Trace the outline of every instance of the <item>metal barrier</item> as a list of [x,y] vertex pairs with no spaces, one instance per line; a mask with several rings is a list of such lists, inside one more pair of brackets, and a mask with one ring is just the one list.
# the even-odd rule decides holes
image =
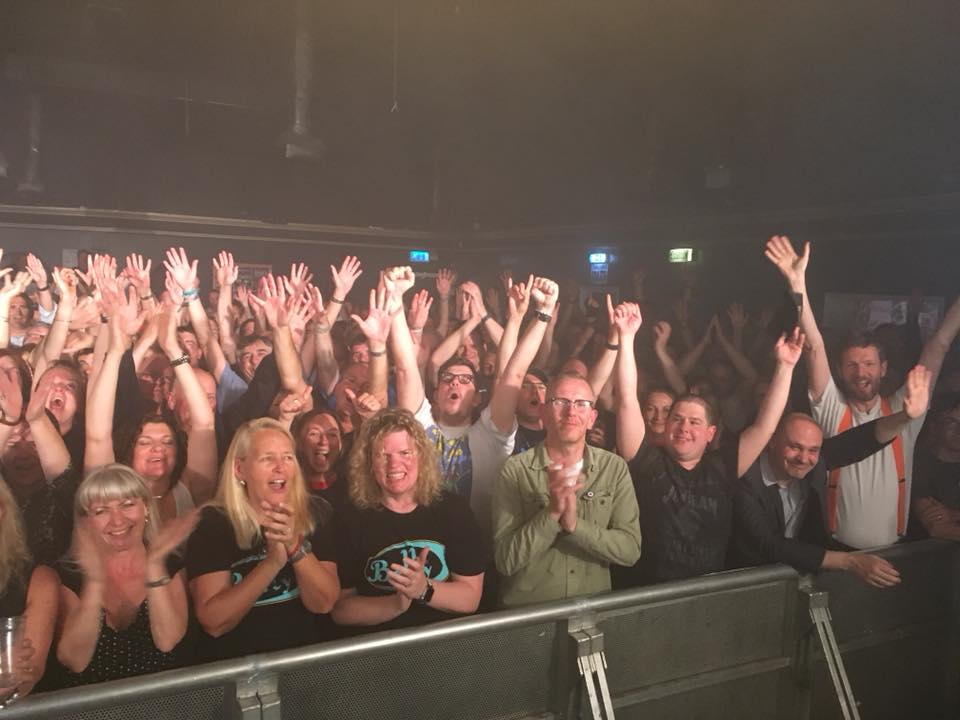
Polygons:
[[828,601],[854,693],[867,717],[955,717],[957,691],[956,588],[957,551],[952,544],[921,543],[885,551],[904,576],[901,589],[876,591],[843,573],[822,573],[809,588],[791,568],[776,566],[725,573],[651,587],[453,620],[414,630],[388,632],[31,697],[1,712],[8,718],[117,718],[236,718],[245,720],[311,718],[443,718],[470,719],[607,717],[632,718],[819,718],[842,717],[809,611],[810,598]]

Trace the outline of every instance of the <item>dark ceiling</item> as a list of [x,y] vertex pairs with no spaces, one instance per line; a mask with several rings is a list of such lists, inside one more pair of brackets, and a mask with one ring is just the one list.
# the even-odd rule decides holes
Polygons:
[[[322,161],[286,160],[277,138],[292,124],[294,0],[1,0],[0,148],[9,160],[11,181],[0,192],[0,200],[337,224],[456,228],[581,223],[708,211],[737,212],[932,194],[960,189],[959,8],[955,0],[761,3],[725,0],[513,0],[361,0],[310,3],[316,48],[311,112],[314,131],[328,148]],[[28,92],[41,97],[40,196],[18,197],[15,185],[25,168]],[[722,165],[730,172],[730,187],[707,189],[705,169]],[[394,14],[397,18],[397,107],[393,110]]]

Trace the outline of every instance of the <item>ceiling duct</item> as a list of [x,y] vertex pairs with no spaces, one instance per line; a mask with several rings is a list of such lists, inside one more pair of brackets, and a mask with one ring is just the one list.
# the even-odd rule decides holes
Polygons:
[[314,54],[312,22],[308,0],[295,0],[295,24],[294,73],[295,89],[293,127],[282,135],[280,141],[284,148],[286,157],[316,160],[321,160],[325,153],[324,143],[311,133],[309,113],[312,96]]
[[39,178],[40,143],[41,135],[41,98],[38,92],[30,92],[28,96],[28,126],[27,130],[28,144],[23,176],[17,186],[17,194],[26,201],[38,199],[44,191],[44,184]]

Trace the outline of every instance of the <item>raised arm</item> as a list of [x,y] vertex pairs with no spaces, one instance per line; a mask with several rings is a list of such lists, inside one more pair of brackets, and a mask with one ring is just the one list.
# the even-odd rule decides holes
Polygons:
[[335,386],[339,379],[339,366],[336,359],[334,347],[330,333],[331,327],[324,311],[323,300],[319,289],[314,286],[311,290],[313,309],[316,313],[313,328],[314,359],[316,372],[316,384],[326,396],[332,395]]
[[606,299],[608,314],[608,322],[606,342],[601,354],[589,369],[587,379],[594,393],[595,397],[599,398],[613,372],[618,355],[619,345],[619,331],[614,323],[614,310],[611,298],[608,293]]
[[[412,342],[420,358],[419,348],[422,343],[423,332],[428,319],[433,300],[429,293],[426,289],[421,289],[419,292],[415,293],[411,300],[407,320]],[[426,364],[426,358],[422,362],[423,368]]]
[[450,310],[450,302],[457,277],[456,273],[451,268],[441,268],[438,272],[436,279],[436,285],[439,304],[439,314],[437,330],[440,335],[445,338],[449,332],[451,315]]
[[617,449],[620,455],[629,461],[635,456],[643,441],[645,434],[645,425],[638,397],[637,368],[634,348],[636,335],[643,323],[639,305],[635,303],[620,303],[613,312],[613,324],[618,333],[619,350],[617,354],[616,367],[617,390],[616,397],[616,423]]
[[299,355],[294,343],[292,329],[305,326],[310,317],[311,300],[302,296],[288,298],[282,283],[277,283],[273,275],[266,275],[261,282],[261,296],[251,295],[250,300],[263,311],[268,324],[274,331],[274,353],[283,388],[295,392],[301,392],[305,383],[303,377]]
[[800,329],[806,338],[806,352],[809,380],[809,392],[812,401],[816,402],[821,398],[831,377],[829,363],[823,339],[810,306],[805,277],[810,255],[810,242],[804,244],[803,254],[798,256],[787,236],[773,236],[767,243],[765,255],[778,269],[784,277],[791,292],[802,296],[802,308],[800,316]]
[[330,267],[333,286],[333,293],[329,299],[326,309],[327,323],[331,327],[335,324],[344,303],[358,278],[362,273],[361,263],[355,256],[346,256],[342,262],[339,270],[331,265]]
[[49,323],[55,309],[48,278],[47,272],[41,261],[33,253],[28,253],[26,260],[26,268],[36,286],[38,294],[40,314],[40,321]]
[[960,330],[960,297],[958,297],[950,307],[937,330],[924,346],[918,364],[924,366],[931,374],[931,386],[936,384],[945,357]]
[[42,342],[42,367],[39,363],[35,369],[38,374],[50,363],[58,359],[63,352],[69,331],[69,327],[77,302],[76,290],[78,282],[78,278],[73,270],[54,268],[52,275],[53,281],[57,288],[59,295],[59,302],[57,306],[55,318],[47,335]]
[[199,506],[214,496],[217,480],[218,458],[213,410],[191,364],[183,359],[185,355],[178,339],[172,304],[165,303],[159,317],[159,338],[161,347],[173,366],[176,381],[190,411],[190,424],[187,447],[187,464],[180,479],[190,492],[195,504]]
[[499,345],[503,333],[503,329],[497,321],[489,312],[485,304],[482,293],[478,285],[471,281],[466,281],[461,287],[464,293],[468,295],[472,298],[474,306],[480,315],[480,324],[490,339],[495,345]]
[[529,288],[521,284],[514,286],[515,301],[518,305],[524,303],[520,293],[529,292],[530,300],[535,314],[508,361],[502,375],[495,384],[490,402],[491,420],[500,432],[509,433],[515,425],[516,406],[523,380],[535,356],[543,337],[548,321],[554,311],[560,290],[555,282],[547,278],[537,277]]
[[[377,398],[383,407],[387,407],[388,380],[387,342],[390,334],[392,322],[391,311],[388,307],[389,300],[385,286],[377,289],[371,289],[369,295],[369,307],[366,319],[355,315],[351,316],[367,339],[370,358],[370,380],[369,393]],[[402,307],[391,310],[402,314]]]
[[757,459],[773,435],[785,409],[794,368],[803,351],[804,337],[796,327],[790,337],[782,336],[775,345],[776,365],[768,390],[761,404],[756,420],[742,432],[739,439],[737,477],[741,477]]
[[666,381],[673,391],[679,395],[685,394],[688,388],[683,376],[677,367],[667,347],[671,332],[671,325],[665,321],[660,321],[653,327],[654,341],[654,350]]
[[[725,334],[718,318],[714,318],[711,323],[714,329],[714,336],[726,356],[739,373],[747,385],[752,387],[758,381],[758,374],[755,368],[748,358],[741,352],[742,342],[738,344],[736,340],[732,341]],[[735,321],[734,326],[735,338],[737,334],[737,325]]]
[[10,305],[13,298],[24,292],[30,281],[30,274],[21,271],[11,278],[9,271],[5,271],[3,279],[4,283],[0,290],[0,348],[10,347],[10,328],[9,321]]
[[909,371],[905,383],[906,391],[903,401],[903,409],[899,412],[886,416],[882,416],[877,422],[875,429],[875,436],[878,442],[883,443],[889,442],[896,438],[906,425],[924,415],[928,408],[931,388],[933,384],[933,374],[922,365],[917,365]]
[[39,380],[37,386],[32,392],[25,417],[30,427],[44,475],[49,483],[64,473],[70,465],[71,458],[63,439],[51,420],[45,409],[45,402],[51,388],[52,376],[46,372]]
[[[419,370],[415,348],[412,341],[404,312],[394,314],[389,339],[394,361],[397,391],[397,406],[415,413],[419,410],[423,403],[425,396],[423,380]],[[383,280],[391,305],[391,310],[398,306],[402,308],[404,293],[412,287],[415,281],[414,273],[410,267],[395,267],[384,271]]]
[[501,377],[509,360],[512,356],[516,347],[522,322],[529,306],[531,290],[534,278],[531,274],[526,283],[520,283],[515,287],[511,276],[507,273],[505,280],[507,299],[507,314],[502,338],[498,348],[496,378]]
[[459,347],[465,344],[470,334],[479,326],[482,319],[481,312],[474,303],[472,296],[466,295],[465,306],[467,318],[460,326],[441,341],[431,355],[427,368],[427,375],[435,385],[437,376],[440,367],[448,360],[455,355]]

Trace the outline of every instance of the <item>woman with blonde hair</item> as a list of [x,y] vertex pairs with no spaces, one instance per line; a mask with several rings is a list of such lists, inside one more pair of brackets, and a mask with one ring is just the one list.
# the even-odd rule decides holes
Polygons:
[[408,410],[383,409],[363,424],[350,458],[350,496],[353,503],[336,516],[338,563],[342,591],[332,614],[335,622],[345,625],[376,626],[377,630],[418,625],[476,611],[480,599],[487,556],[481,531],[465,499],[442,490],[436,453],[422,426]]
[[178,663],[175,649],[186,633],[188,618],[185,575],[180,559],[173,554],[195,527],[197,512],[170,521],[159,529],[159,511],[142,477],[126,465],[110,464],[91,472],[77,489],[74,501],[74,539],[70,560],[60,565],[60,637],[57,647],[57,658],[66,671],[65,684],[72,685],[105,681],[173,668]]
[[16,688],[0,688],[0,702],[7,702],[14,693],[18,698],[28,694],[43,674],[56,623],[59,583],[55,572],[45,565],[34,565],[27,547],[23,525],[16,502],[7,484],[0,479],[0,617],[9,618],[22,617],[22,639],[16,657]]
[[276,420],[261,417],[240,427],[226,453],[216,500],[203,509],[200,522],[187,547],[187,566],[195,613],[204,632],[198,653],[202,661],[288,648],[319,640],[317,616],[329,613],[339,593],[328,503],[310,496],[297,461],[294,441],[288,430]]

